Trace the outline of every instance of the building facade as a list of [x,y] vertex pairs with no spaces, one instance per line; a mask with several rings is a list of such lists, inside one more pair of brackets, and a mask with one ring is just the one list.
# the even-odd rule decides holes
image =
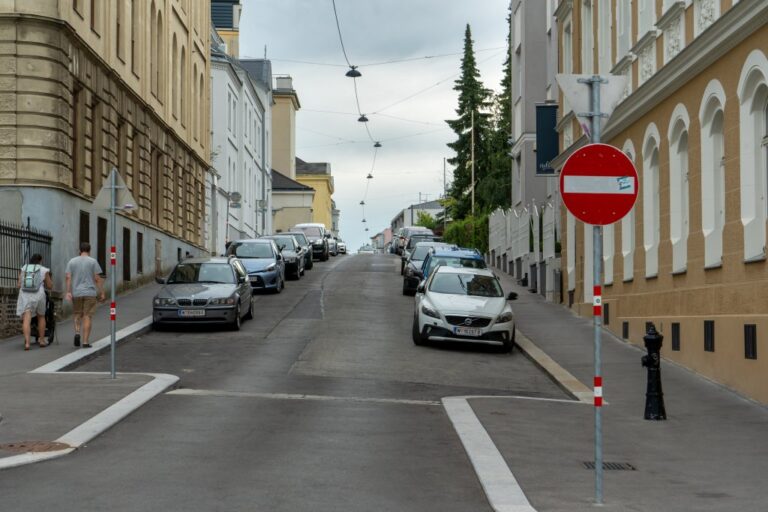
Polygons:
[[[561,1],[557,11],[561,55],[560,72],[577,73],[624,74],[630,79],[625,94],[602,131],[602,141],[624,150],[639,171],[640,191],[634,210],[620,222],[604,228],[603,295],[605,325],[616,334],[639,345],[650,321],[665,335],[662,355],[764,403],[768,403],[768,317],[764,305],[768,295],[768,264],[765,251],[768,213],[768,31],[768,3],[757,0],[616,0],[609,2]],[[564,269],[572,307],[585,316],[592,313],[592,230],[564,212]],[[563,152],[558,158],[558,166],[586,140],[575,115],[564,105],[560,127]]]
[[138,204],[133,212],[117,215],[117,281],[124,287],[162,273],[188,250],[194,254],[203,250],[203,207],[209,156],[209,1],[189,2],[174,0],[137,0],[122,2],[87,2],[83,0],[62,0],[41,2],[3,2],[0,6],[0,31],[5,45],[15,49],[0,56],[2,70],[14,70],[3,77],[3,100],[0,104],[0,152],[0,218],[17,223],[30,219],[31,225],[53,232],[51,265],[56,290],[63,290],[65,262],[77,253],[80,241],[87,241],[106,272],[109,225],[107,211],[93,210],[92,201],[115,166]]
[[313,222],[325,224],[327,230],[331,230],[333,225],[333,204],[332,195],[334,192],[334,181],[331,172],[331,167],[330,163],[322,162],[306,162],[297,157],[295,160],[296,164],[296,181],[315,190],[312,210]]
[[313,203],[315,192],[312,188],[293,180],[273,169],[272,173],[273,219],[273,227],[275,232],[287,231],[297,224],[313,222]]
[[443,213],[443,207],[439,200],[434,200],[411,205],[400,211],[391,221],[390,229],[392,233],[397,233],[400,228],[418,225],[418,214],[421,213],[429,214],[434,218]]

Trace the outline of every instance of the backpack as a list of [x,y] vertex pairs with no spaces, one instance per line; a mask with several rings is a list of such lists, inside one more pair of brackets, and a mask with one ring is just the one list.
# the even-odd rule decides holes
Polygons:
[[43,277],[40,265],[30,265],[28,264],[23,267],[22,285],[21,290],[27,292],[36,292],[41,288]]

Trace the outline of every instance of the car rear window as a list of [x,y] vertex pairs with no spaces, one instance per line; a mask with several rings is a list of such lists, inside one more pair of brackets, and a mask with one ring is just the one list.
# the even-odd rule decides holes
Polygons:
[[172,272],[167,281],[168,284],[201,283],[218,283],[229,284],[234,283],[234,274],[232,269],[228,263],[179,263]]
[[303,232],[309,237],[309,236],[316,237],[320,237],[322,236],[322,232],[320,228],[319,227],[311,226],[301,227],[297,226],[295,229],[299,230]]
[[420,246],[415,249],[412,254],[411,257],[412,260],[419,260],[423,261],[428,254],[431,247],[427,246]]
[[286,249],[293,250],[295,249],[295,245],[293,237],[289,236],[284,236],[280,237],[276,236],[273,238],[278,246],[284,245]]

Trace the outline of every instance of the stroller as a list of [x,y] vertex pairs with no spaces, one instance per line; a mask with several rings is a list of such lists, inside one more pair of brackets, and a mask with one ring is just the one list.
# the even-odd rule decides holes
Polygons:
[[[47,339],[48,344],[52,344],[55,338],[56,322],[55,305],[48,290],[45,291],[46,299],[45,315],[46,325],[45,336]],[[37,327],[37,321],[31,321],[31,334],[32,338],[38,338]]]

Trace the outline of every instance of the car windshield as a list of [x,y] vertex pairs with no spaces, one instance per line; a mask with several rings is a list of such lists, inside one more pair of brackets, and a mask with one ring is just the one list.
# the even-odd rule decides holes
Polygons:
[[451,256],[434,256],[430,263],[430,269],[433,269],[439,266],[447,266],[455,268],[463,267],[468,268],[484,269],[487,268],[484,260],[477,258],[467,258]]
[[430,285],[429,290],[435,293],[451,294],[475,296],[488,297],[503,297],[503,292],[497,279],[491,276],[468,274],[447,273],[439,273],[435,275]]
[[301,230],[303,232],[309,237],[322,237],[322,232],[320,228],[315,226],[307,226],[303,227],[296,227],[295,229]]
[[203,283],[217,283],[230,284],[234,283],[234,274],[229,264],[223,263],[179,263],[172,272],[167,281],[168,284]]
[[278,246],[285,246],[285,249],[290,250],[295,250],[295,245],[293,237],[289,236],[276,236],[272,238]]
[[271,244],[265,243],[234,242],[230,247],[228,253],[233,254],[239,258],[272,258],[273,254]]
[[411,257],[412,260],[416,260],[423,261],[428,254],[431,247],[427,246],[420,246],[415,249],[412,254]]

